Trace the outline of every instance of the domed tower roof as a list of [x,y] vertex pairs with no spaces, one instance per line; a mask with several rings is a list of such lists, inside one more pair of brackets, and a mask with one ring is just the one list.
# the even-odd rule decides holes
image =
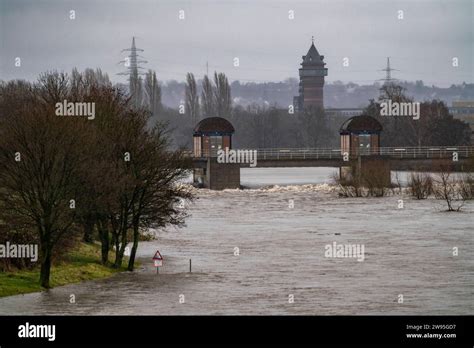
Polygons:
[[379,121],[372,117],[367,115],[361,115],[355,116],[350,118],[343,123],[340,129],[340,134],[347,134],[351,133],[360,134],[377,134],[381,132],[383,128]]
[[235,132],[233,125],[227,120],[221,117],[210,117],[202,120],[198,123],[194,129],[194,136],[209,135],[230,135]]

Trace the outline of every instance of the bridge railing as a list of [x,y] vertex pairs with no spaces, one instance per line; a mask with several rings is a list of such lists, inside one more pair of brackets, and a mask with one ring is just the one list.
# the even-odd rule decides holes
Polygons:
[[342,154],[340,149],[326,148],[316,148],[296,149],[286,148],[288,149],[274,148],[270,148],[266,149],[257,149],[257,158],[260,160],[289,160],[308,159],[338,159],[342,158]]
[[[349,158],[353,158],[361,155],[363,156],[376,154],[381,155],[388,156],[392,158],[407,159],[453,158],[453,154],[457,153],[458,158],[464,158],[474,156],[474,146],[451,146],[445,147],[434,146],[430,147],[383,147],[376,149],[359,148],[357,152],[348,152]],[[330,159],[343,159],[343,154],[340,148],[263,148],[259,149],[233,149],[242,151],[249,150],[257,150],[257,156],[258,160],[307,160]],[[188,156],[193,157],[192,151]]]
[[[357,151],[348,152],[349,158],[361,155],[363,156],[377,154],[387,156],[394,158],[406,159],[415,158],[452,158],[455,152],[459,158],[464,158],[474,156],[474,146],[452,146],[448,147],[382,147],[378,149],[370,149],[362,148]],[[309,148],[305,149],[285,148],[266,148],[257,150],[257,158],[261,160],[273,160],[324,159],[340,159],[344,156],[340,148],[335,149],[331,148]]]
[[380,148],[379,154],[389,156],[393,158],[407,159],[412,158],[453,158],[455,152],[459,158],[464,158],[474,156],[474,146],[453,146],[443,147],[433,146],[431,147],[384,147]]

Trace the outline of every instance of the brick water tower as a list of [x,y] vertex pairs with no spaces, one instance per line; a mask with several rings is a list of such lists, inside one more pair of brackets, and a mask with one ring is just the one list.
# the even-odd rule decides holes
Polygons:
[[314,44],[314,37],[312,43],[306,55],[302,57],[301,67],[299,70],[300,83],[299,84],[299,96],[295,96],[293,104],[298,111],[302,111],[306,108],[313,107],[324,109],[324,103],[323,99],[324,95],[323,90],[325,78],[328,74],[328,69],[325,67],[324,56],[320,55]]

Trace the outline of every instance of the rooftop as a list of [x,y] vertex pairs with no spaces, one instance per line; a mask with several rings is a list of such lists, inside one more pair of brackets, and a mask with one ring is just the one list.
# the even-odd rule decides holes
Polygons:
[[224,134],[232,134],[235,130],[231,123],[227,120],[221,117],[210,117],[202,120],[198,123],[194,129],[194,135],[213,134],[217,135]]
[[361,115],[355,116],[350,118],[343,123],[340,129],[340,134],[349,133],[377,133],[381,132],[383,128],[379,121],[372,117],[367,115]]

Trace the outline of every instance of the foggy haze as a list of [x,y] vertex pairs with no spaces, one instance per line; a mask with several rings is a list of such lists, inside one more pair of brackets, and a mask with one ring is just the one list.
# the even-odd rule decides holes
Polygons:
[[[428,85],[448,86],[455,83],[473,83],[473,0],[444,1],[318,1],[144,1],[106,1],[78,0],[66,1],[0,0],[0,35],[1,41],[0,64],[0,79],[7,80],[18,78],[33,80],[42,72],[54,69],[68,71],[75,67],[82,70],[88,67],[102,69],[116,82],[126,82],[126,77],[115,75],[125,69],[118,63],[127,55],[120,50],[130,47],[132,36],[136,36],[137,47],[145,50],[142,54],[148,62],[142,67],[155,70],[160,81],[174,80],[183,81],[187,72],[193,72],[199,80],[206,72],[206,61],[211,74],[214,70],[226,73],[230,80],[246,82],[280,81],[290,77],[297,77],[302,55],[306,54],[314,34],[316,48],[325,58],[329,72],[327,80],[370,84],[383,77],[387,56],[391,57],[392,67],[400,71],[393,72],[393,77],[409,81],[422,80]],[[21,57],[21,67],[14,67],[15,57]],[[453,67],[452,57],[458,57],[459,67]],[[343,67],[343,57],[349,58],[349,67]],[[185,20],[178,19],[180,9],[184,10]],[[234,57],[239,57],[240,67],[234,67]],[[70,10],[75,10],[75,20],[69,18]],[[294,10],[294,20],[289,19],[289,10]],[[398,19],[399,10],[403,11],[403,19]]]

